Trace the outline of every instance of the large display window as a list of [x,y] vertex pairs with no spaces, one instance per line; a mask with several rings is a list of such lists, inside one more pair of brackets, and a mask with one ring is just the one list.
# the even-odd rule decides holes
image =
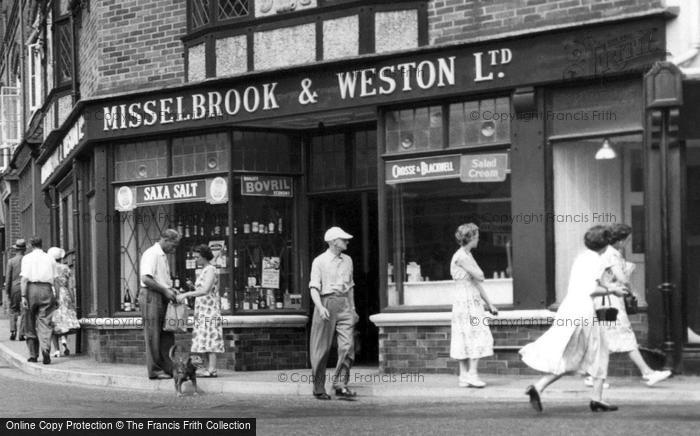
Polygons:
[[296,292],[294,277],[296,258],[293,241],[295,180],[290,176],[256,175],[241,175],[234,178],[234,191],[233,252],[231,253],[233,265],[234,308],[237,312],[250,313],[257,313],[269,311],[297,311],[301,309],[301,294]]
[[553,146],[553,176],[554,212],[551,218],[554,223],[556,296],[558,303],[564,298],[571,267],[577,254],[584,250],[583,237],[587,229],[595,225],[607,225],[624,222],[632,227],[631,241],[622,253],[627,261],[635,264],[635,269],[630,278],[632,286],[640,299],[640,304],[645,304],[645,271],[644,173],[642,135],[624,135],[557,142]]
[[[509,125],[496,115],[509,111],[509,98],[497,98],[386,112],[384,177],[385,183],[383,196],[387,218],[387,238],[386,275],[387,303],[389,307],[414,306],[440,306],[453,304],[455,288],[448,265],[458,247],[454,235],[458,225],[471,222],[480,228],[480,243],[473,253],[487,278],[484,286],[494,304],[508,305],[513,303],[512,258],[511,180],[509,158]],[[481,118],[464,116],[466,109],[481,111]],[[402,157],[411,152],[412,158]]]

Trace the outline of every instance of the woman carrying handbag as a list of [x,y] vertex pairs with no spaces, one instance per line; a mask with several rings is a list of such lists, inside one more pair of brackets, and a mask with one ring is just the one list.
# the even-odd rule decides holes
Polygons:
[[[633,297],[630,284],[630,276],[634,268],[634,264],[627,262],[621,253],[629,243],[631,239],[632,228],[628,225],[619,223],[610,226],[610,239],[609,244],[602,256],[606,264],[611,266],[606,272],[605,282],[615,284],[626,289],[628,296],[611,296],[611,305],[618,310],[617,320],[613,323],[609,323],[604,326],[608,347],[610,353],[627,353],[634,364],[638,367],[647,386],[651,386],[671,376],[671,371],[653,371],[644,360],[639,350],[637,341],[628,316],[625,299]],[[587,386],[592,386],[592,380],[589,376],[585,381]]]
[[593,393],[589,406],[592,411],[615,411],[617,407],[603,401],[602,396],[604,380],[607,376],[608,364],[608,351],[603,330],[597,318],[593,300],[603,296],[623,296],[625,291],[612,285],[606,289],[600,285],[600,279],[606,267],[601,256],[608,244],[609,230],[604,226],[595,226],[588,230],[583,238],[587,249],[576,258],[571,270],[567,293],[558,310],[552,326],[534,342],[527,345],[520,350],[522,361],[530,367],[546,374],[534,384],[527,387],[526,392],[534,409],[542,412],[541,394],[548,386],[566,374],[576,372],[593,375]]

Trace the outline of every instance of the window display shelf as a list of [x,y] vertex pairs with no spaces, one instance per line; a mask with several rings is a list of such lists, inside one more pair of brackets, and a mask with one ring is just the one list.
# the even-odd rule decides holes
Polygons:
[[[442,281],[433,281],[407,282],[403,283],[403,289],[404,301],[403,305],[408,306],[435,306],[452,305],[455,300],[459,290],[455,281],[451,280],[446,280]],[[489,298],[494,305],[513,305],[513,282],[512,278],[500,278],[498,279],[486,279],[482,284]],[[389,306],[399,306],[399,295],[395,282],[388,285]]]

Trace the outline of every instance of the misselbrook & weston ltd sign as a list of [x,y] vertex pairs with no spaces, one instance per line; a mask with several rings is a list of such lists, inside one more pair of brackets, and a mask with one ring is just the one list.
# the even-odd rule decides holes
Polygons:
[[584,26],[528,36],[445,48],[419,49],[414,52],[387,56],[380,55],[355,61],[338,61],[292,68],[284,71],[251,73],[232,78],[213,80],[203,83],[89,102],[84,111],[88,137],[93,140],[213,126],[229,126],[248,121],[333,110],[395,103],[401,101],[421,102],[425,99],[496,89],[507,89],[520,86],[646,70],[656,61],[664,58],[665,24],[663,16],[656,15],[625,22]]

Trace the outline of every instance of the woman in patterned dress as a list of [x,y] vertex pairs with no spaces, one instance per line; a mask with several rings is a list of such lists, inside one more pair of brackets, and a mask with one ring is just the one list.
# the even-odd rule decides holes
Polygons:
[[459,226],[455,234],[456,239],[460,247],[453,256],[450,265],[450,271],[457,287],[455,300],[452,311],[450,357],[460,361],[459,387],[466,387],[483,388],[486,384],[479,379],[477,370],[479,358],[493,355],[493,340],[484,309],[484,302],[488,307],[489,311],[494,315],[498,312],[496,308],[490,301],[481,284],[484,280],[484,274],[472,256],[471,250],[477,246],[479,241],[479,233],[478,228],[475,224],[469,223]]
[[224,353],[224,347],[220,301],[218,289],[218,277],[216,273],[216,267],[210,264],[213,254],[210,248],[205,244],[198,246],[195,250],[198,254],[196,261],[198,267],[203,268],[196,282],[194,291],[178,294],[177,301],[183,302],[190,297],[196,297],[195,302],[194,325],[191,349],[191,353],[208,353],[208,370],[201,376],[206,377],[217,377],[216,362],[216,353]]
[[72,273],[68,265],[61,263],[61,261],[65,256],[65,250],[57,247],[51,247],[47,252],[56,261],[56,277],[54,283],[58,306],[52,317],[53,327],[52,343],[55,350],[54,357],[59,357],[61,353],[59,346],[59,336],[63,351],[63,355],[69,356],[70,351],[67,345],[66,334],[73,330],[79,329],[80,325],[76,315],[74,289],[72,277]]
[[568,373],[578,372],[590,374],[593,378],[593,395],[589,404],[592,411],[615,411],[617,407],[602,401],[603,384],[608,370],[608,351],[604,330],[596,318],[593,299],[600,296],[624,296],[626,292],[623,288],[612,284],[605,286],[601,285],[600,280],[608,266],[602,256],[608,244],[610,232],[606,226],[594,226],[585,233],[584,242],[587,249],[577,256],[572,266],[566,295],[561,304],[550,328],[535,341],[525,346],[520,350],[521,358],[529,367],[547,374],[533,385],[527,387],[526,392],[534,409],[541,412],[542,408],[540,395],[549,385]]
[[[626,311],[623,297],[611,297],[611,305],[618,309],[617,322],[605,326],[605,331],[608,347],[610,353],[627,353],[632,361],[639,369],[647,385],[651,386],[671,376],[671,371],[654,371],[645,362],[639,350],[637,341]],[[629,225],[618,223],[610,226],[611,237],[607,248],[603,255],[606,264],[610,266],[610,282],[617,283],[628,290],[630,289],[630,277],[634,264],[627,263],[621,252],[629,243],[632,229]],[[588,379],[585,384],[589,384]]]

